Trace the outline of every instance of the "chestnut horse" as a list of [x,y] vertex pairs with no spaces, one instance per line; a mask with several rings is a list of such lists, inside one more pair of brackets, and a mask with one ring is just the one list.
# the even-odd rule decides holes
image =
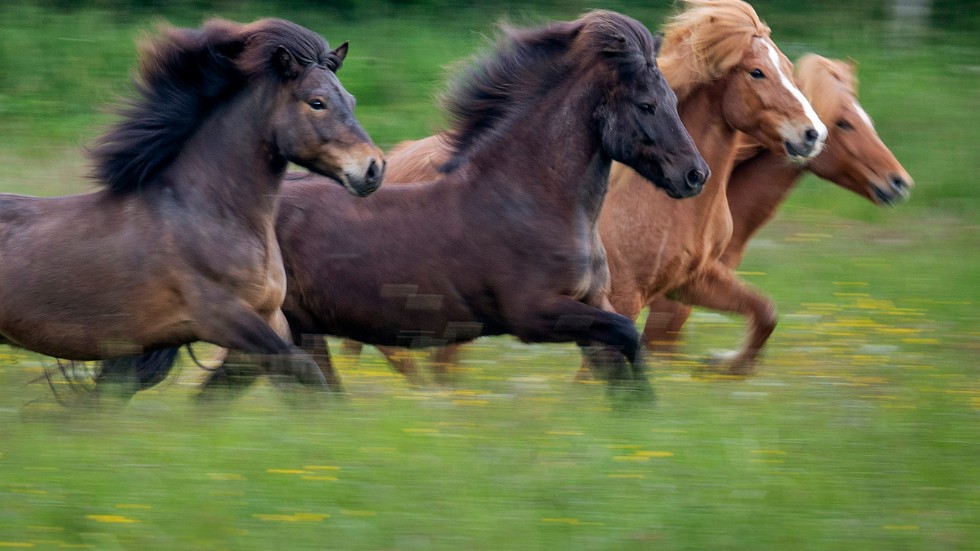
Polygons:
[[[611,11],[593,11],[576,20],[528,30],[507,29],[496,50],[469,68],[446,100],[455,123],[447,138],[451,154],[442,176],[418,185],[387,186],[367,199],[353,202],[324,186],[322,177],[300,177],[284,186],[277,228],[288,280],[284,310],[297,341],[302,341],[337,386],[323,338],[308,335],[339,335],[374,344],[426,347],[471,340],[483,335],[514,334],[524,342],[575,342],[586,348],[596,342],[615,351],[609,388],[650,393],[638,347],[638,334],[632,320],[600,308],[605,281],[594,278],[595,228],[613,159],[628,164],[675,198],[692,196],[701,191],[709,171],[677,116],[675,98],[654,61],[660,43],[639,22]],[[225,368],[212,381],[230,379]]]
[[[595,263],[598,281],[612,276],[609,298],[613,310],[635,320],[643,306],[652,298],[698,279],[723,251],[731,235],[732,225],[726,198],[726,187],[742,131],[778,155],[802,159],[819,151],[827,130],[791,79],[792,66],[769,37],[770,31],[748,3],[737,0],[694,0],[666,26],[663,46],[658,60],[671,87],[677,93],[680,116],[711,169],[711,177],[701,195],[687,201],[673,201],[650,186],[648,181],[629,167],[617,163],[612,166],[609,192],[599,218],[601,242],[594,245],[600,256],[603,244],[608,255],[608,273],[604,263]],[[436,136],[397,148],[389,157],[391,174],[415,173],[414,180],[425,179],[447,155]],[[434,366],[437,372],[454,359],[451,351],[443,351]],[[400,371],[413,373],[415,368],[405,359],[393,363]]]
[[831,124],[826,146],[819,155],[803,164],[789,163],[779,156],[754,144],[745,145],[744,159],[731,174],[727,195],[733,222],[732,239],[721,256],[695,285],[688,285],[679,297],[683,303],[660,295],[650,303],[650,315],[645,326],[644,341],[655,349],[672,350],[692,305],[741,314],[749,319],[749,334],[743,348],[726,358],[729,369],[737,373],[750,372],[757,363],[758,355],[775,326],[775,309],[771,300],[741,283],[732,272],[741,262],[748,242],[772,217],[807,170],[882,206],[892,205],[907,199],[914,182],[878,136],[869,117],[857,100],[857,82],[853,65],[809,53],[797,62],[796,81],[821,118]]
[[351,98],[334,75],[347,53],[347,44],[331,51],[321,36],[290,22],[270,18],[245,25],[211,19],[200,30],[166,27],[142,48],[137,96],[120,111],[121,118],[91,150],[101,191],[52,199],[0,194],[0,342],[69,360],[105,360],[146,353],[137,363],[139,380],[132,376],[133,360],[109,361],[102,375],[128,373],[130,385],[149,385],[173,360],[173,347],[200,340],[275,360],[303,381],[323,385],[323,376],[305,353],[286,361],[294,352],[280,307],[285,293],[285,276],[274,228],[280,182],[289,161],[334,178],[355,195],[367,195],[380,185],[384,158],[353,116]]

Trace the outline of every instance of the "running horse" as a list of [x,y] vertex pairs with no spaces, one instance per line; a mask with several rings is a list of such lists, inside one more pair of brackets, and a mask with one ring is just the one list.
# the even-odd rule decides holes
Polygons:
[[743,158],[731,174],[727,195],[733,222],[732,238],[724,252],[711,268],[710,275],[688,289],[681,303],[661,295],[652,301],[643,336],[645,343],[655,350],[670,351],[674,349],[682,327],[690,314],[691,306],[703,306],[744,316],[749,320],[749,333],[743,347],[722,360],[733,373],[748,373],[756,367],[759,354],[775,327],[775,307],[770,299],[740,282],[733,272],[741,262],[748,242],[774,215],[807,170],[820,177],[851,191],[880,206],[891,206],[906,200],[914,184],[909,175],[877,134],[871,119],[858,101],[855,67],[850,63],[809,54],[798,59],[796,66],[796,81],[822,120],[830,124],[826,146],[819,155],[803,163],[791,163],[752,142],[743,145],[738,156]]
[[[610,11],[593,11],[574,21],[554,23],[537,29],[506,29],[496,49],[465,70],[446,100],[455,121],[447,136],[451,154],[441,176],[419,185],[388,186],[364,200],[351,201],[326,186],[322,177],[300,176],[284,186],[277,229],[287,274],[287,297],[283,307],[297,342],[302,342],[339,389],[322,334],[339,335],[374,344],[425,347],[468,341],[484,335],[512,334],[526,342],[574,342],[587,347],[597,342],[617,352],[609,367],[610,389],[643,396],[651,393],[639,352],[638,332],[630,319],[600,308],[604,282],[594,279],[595,228],[613,159],[628,164],[675,198],[700,193],[709,171],[676,114],[675,98],[655,63],[659,42],[638,21]],[[225,364],[206,385],[242,382]]]
[[829,131],[792,80],[793,66],[771,39],[769,30],[750,5],[739,0],[696,0],[668,25],[661,64],[669,82],[678,95],[681,116],[714,174],[702,195],[688,202],[674,202],[649,191],[642,178],[624,167],[612,171],[609,197],[599,221],[600,233],[608,254],[611,276],[610,300],[615,310],[635,321],[643,307],[662,294],[681,301],[716,273],[713,269],[732,237],[733,221],[727,198],[728,184],[742,137],[746,135],[779,158],[799,162],[818,154]]
[[[271,18],[244,25],[215,19],[196,30],[162,26],[159,35],[143,44],[135,98],[120,108],[120,118],[90,151],[101,190],[85,194],[52,198],[0,195],[0,342],[71,361],[109,360],[98,377],[123,374],[135,388],[154,384],[174,360],[175,347],[202,340],[274,363],[306,383],[323,384],[323,377],[311,359],[289,343],[290,334],[280,308],[285,292],[285,276],[274,228],[280,182],[290,161],[330,177],[354,195],[367,195],[379,186],[383,175],[384,157],[352,115],[353,100],[334,75],[348,51],[347,43],[332,51],[320,36],[291,22]],[[138,380],[133,381],[133,354],[144,354],[135,364]]]
[[[680,116],[712,171],[703,193],[689,200],[675,201],[652,187],[643,175],[620,163],[612,164],[609,191],[597,223],[602,243],[594,243],[595,256],[608,255],[608,273],[605,262],[595,262],[595,280],[609,281],[608,303],[614,311],[634,320],[650,299],[698,280],[723,251],[731,236],[732,223],[726,196],[727,184],[743,132],[780,158],[804,159],[817,153],[828,130],[790,79],[793,67],[770,38],[770,31],[750,5],[740,0],[692,0],[667,24],[658,62],[677,97]],[[398,146],[389,156],[389,181],[426,179],[449,155],[441,137],[436,136]],[[439,379],[446,366],[456,362],[452,350],[441,351],[433,366]],[[405,358],[392,361],[396,369],[414,375],[415,367]],[[393,350],[381,350],[393,358]]]

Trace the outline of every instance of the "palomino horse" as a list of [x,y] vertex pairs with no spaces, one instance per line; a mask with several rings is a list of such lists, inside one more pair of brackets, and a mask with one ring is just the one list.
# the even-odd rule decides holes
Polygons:
[[[0,341],[48,355],[73,360],[107,360],[145,352],[138,365],[150,364],[159,373],[173,361],[173,347],[200,340],[243,352],[283,358],[292,352],[287,325],[280,309],[285,292],[285,276],[274,230],[278,192],[289,161],[334,178],[355,195],[367,195],[377,188],[383,175],[383,157],[352,114],[352,99],[334,75],[348,51],[346,44],[332,51],[319,35],[285,20],[267,19],[244,25],[218,20],[208,21],[200,30],[168,28],[142,48],[137,97],[121,110],[122,117],[92,149],[96,175],[103,188],[91,194],[51,198],[0,195]],[[302,381],[323,384],[322,375],[309,358],[302,354],[288,365]],[[108,362],[105,373],[131,373],[132,361]],[[139,385],[153,384],[156,373],[141,371]],[[152,364],[155,358],[167,366]]]
[[[599,308],[605,282],[593,278],[595,227],[613,159],[630,165],[674,197],[690,197],[701,191],[709,170],[677,117],[674,97],[655,62],[659,41],[633,19],[609,11],[593,11],[574,21],[527,30],[508,29],[495,51],[468,69],[446,101],[456,122],[447,137],[452,154],[442,177],[420,185],[388,186],[364,201],[351,201],[325,187],[322,178],[302,177],[284,186],[277,228],[288,280],[284,310],[296,338],[330,333],[374,344],[423,347],[471,340],[482,335],[513,334],[526,342],[601,343],[617,351],[616,367],[609,370],[611,387],[650,392],[638,351],[638,334],[630,319]],[[326,373],[333,375],[323,337],[304,340]]]
[[[677,96],[679,114],[711,169],[711,177],[700,196],[684,201],[674,201],[650,186],[644,176],[617,162],[612,167],[609,192],[599,218],[600,243],[593,245],[600,256],[603,244],[610,264],[596,263],[597,279],[611,278],[610,302],[613,310],[634,320],[649,299],[693,281],[722,253],[730,237],[732,225],[726,198],[726,187],[742,131],[780,156],[805,157],[818,152],[827,130],[789,77],[793,68],[769,37],[770,31],[748,4],[739,0],[696,0],[687,2],[687,8],[669,22],[658,61]],[[391,171],[397,175],[408,169],[424,179],[446,155],[437,136],[404,146],[390,155]],[[444,352],[434,366],[437,371],[453,360],[452,352]],[[414,371],[403,359],[394,366],[408,372]],[[404,155],[415,156],[415,160],[404,160]]]
[[756,364],[758,355],[775,326],[775,309],[771,300],[741,283],[732,271],[740,264],[748,242],[772,217],[806,170],[854,192],[879,205],[892,205],[907,198],[914,182],[878,136],[869,117],[857,101],[857,82],[853,66],[845,62],[808,54],[797,61],[796,80],[822,120],[831,124],[826,146],[819,155],[803,164],[789,163],[779,156],[752,143],[745,147],[745,158],[731,173],[727,195],[733,222],[733,236],[724,252],[694,285],[688,285],[678,297],[683,303],[661,296],[650,302],[650,314],[644,332],[644,341],[654,348],[669,350],[673,348],[692,305],[741,314],[749,319],[749,333],[744,347],[726,359],[731,370],[740,373],[751,371]]

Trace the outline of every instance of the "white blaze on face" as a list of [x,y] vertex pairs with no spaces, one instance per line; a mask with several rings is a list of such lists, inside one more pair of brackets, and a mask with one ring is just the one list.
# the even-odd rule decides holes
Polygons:
[[819,135],[818,142],[822,142],[826,139],[828,132],[826,127],[816,114],[812,107],[800,91],[782,70],[778,52],[774,45],[767,39],[763,39],[763,43],[768,50],[769,58],[774,68],[780,79],[781,84],[800,102],[806,115],[810,120],[812,125]]
[[852,106],[862,120],[874,131],[874,126],[873,122],[870,117],[857,101],[852,101]]

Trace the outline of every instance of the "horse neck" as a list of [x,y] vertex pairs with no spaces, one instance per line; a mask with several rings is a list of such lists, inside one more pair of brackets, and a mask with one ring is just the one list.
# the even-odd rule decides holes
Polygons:
[[713,213],[728,208],[726,194],[729,174],[734,162],[738,146],[737,131],[726,122],[722,109],[722,94],[724,90],[724,81],[717,81],[696,88],[678,102],[678,114],[697,146],[698,150],[710,168],[711,175],[702,192],[698,195],[680,202],[685,207],[699,213],[705,224],[711,223]]
[[271,225],[274,219],[278,192],[287,163],[285,159],[273,150],[269,122],[275,89],[270,86],[243,92],[210,114],[197,131],[189,140],[166,174],[168,182],[180,196],[200,198],[196,201],[185,201],[183,204],[210,211],[219,211],[222,219],[238,219],[249,225]]
[[774,215],[803,174],[803,168],[788,161],[783,155],[764,150],[753,157],[741,163],[732,170],[729,182],[727,195],[729,207],[733,217],[733,234],[729,249],[736,253],[739,261],[747,243]]
[[488,193],[499,199],[534,205],[536,213],[548,213],[566,218],[573,218],[595,226],[607,188],[611,159],[601,151],[601,144],[592,115],[598,105],[598,96],[570,79],[565,79],[518,116],[512,116],[498,132],[495,138],[470,157],[469,179],[475,188],[474,193]]

